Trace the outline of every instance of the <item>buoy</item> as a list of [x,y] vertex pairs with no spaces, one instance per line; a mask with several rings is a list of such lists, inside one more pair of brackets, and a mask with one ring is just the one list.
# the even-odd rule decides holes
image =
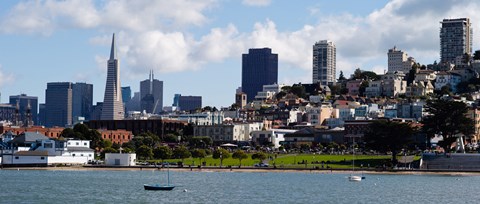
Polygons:
[[185,192],[187,192],[187,189],[182,190]]
[[19,168],[17,168],[17,171],[19,171]]

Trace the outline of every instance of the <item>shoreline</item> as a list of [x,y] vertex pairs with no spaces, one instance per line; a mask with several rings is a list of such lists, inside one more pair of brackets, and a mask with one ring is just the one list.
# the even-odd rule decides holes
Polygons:
[[[206,167],[199,168],[197,167],[173,167],[168,170],[182,172],[242,172],[253,173],[257,172],[262,173],[308,173],[331,174],[351,174],[351,169],[312,169],[290,168],[256,168],[252,167],[234,168]],[[153,171],[151,170],[165,171],[166,168],[157,167],[133,166],[119,167],[121,166],[62,166],[60,167],[4,167],[0,170],[34,170],[57,171]],[[421,170],[417,169],[413,170],[386,170],[380,171],[373,169],[362,169],[355,172],[364,174],[377,175],[387,174],[392,175],[435,175],[480,176],[480,170],[475,171],[471,170]]]

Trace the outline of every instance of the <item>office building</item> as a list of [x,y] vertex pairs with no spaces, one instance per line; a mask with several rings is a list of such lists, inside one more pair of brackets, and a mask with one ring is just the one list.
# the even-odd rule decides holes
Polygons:
[[34,124],[38,124],[38,97],[34,96],[28,96],[25,94],[19,94],[21,95],[11,96],[9,98],[9,104],[13,105],[14,106],[18,106],[18,117],[16,120],[18,121],[16,125],[19,125],[30,126]]
[[162,112],[163,106],[163,81],[160,81],[154,78],[153,70],[152,70],[149,75],[149,79],[140,82],[140,93],[141,101],[140,103],[142,112],[144,110],[148,113],[153,113],[157,114],[161,112]]
[[128,87],[122,87],[122,100],[124,104],[130,101],[132,97],[131,94],[132,94],[130,86],[126,86]]
[[192,111],[202,108],[202,97],[200,96],[181,96],[180,94],[178,104],[179,102],[179,109],[182,111]]
[[67,127],[72,125],[72,83],[68,82],[52,82],[47,84],[46,94],[45,101],[45,118],[44,125],[47,127],[59,126],[60,127]]
[[445,19],[441,22],[440,35],[440,54],[441,62],[447,62],[454,63],[457,57],[462,57],[465,53],[472,54],[472,46],[473,32],[469,18],[459,18],[457,19]]
[[412,67],[415,62],[414,58],[413,57],[409,57],[406,53],[401,50],[397,49],[395,45],[392,49],[389,49],[387,54],[388,58],[388,72],[392,72],[392,73],[401,71],[405,74],[408,74]]
[[242,91],[246,94],[248,103],[254,100],[257,93],[263,89],[263,85],[278,84],[278,54],[273,54],[270,48],[261,48],[259,49],[249,49],[249,54],[242,54]]
[[115,40],[115,34],[113,34],[112,41],[110,56],[108,63],[108,67],[106,85],[105,89],[103,106],[101,118],[103,120],[120,120],[124,119],[124,108],[122,100],[122,96],[120,78],[120,74],[119,61],[117,57],[116,47]]
[[73,121],[78,121],[82,119],[86,120],[90,120],[91,118],[90,114],[91,114],[93,106],[93,86],[92,84],[82,83],[74,83],[76,84],[72,84],[72,111]]
[[326,40],[321,41],[317,42],[313,45],[313,68],[312,83],[319,83],[324,86],[333,84],[337,81],[335,80],[336,72],[336,48],[334,43]]

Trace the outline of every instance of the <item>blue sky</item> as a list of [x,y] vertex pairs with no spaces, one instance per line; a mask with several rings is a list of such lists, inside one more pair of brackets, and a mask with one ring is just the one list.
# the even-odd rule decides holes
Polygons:
[[235,91],[241,84],[241,54],[248,52],[249,48],[269,47],[279,55],[279,83],[311,83],[311,61],[312,45],[317,41],[328,39],[337,45],[337,76],[341,70],[348,77],[356,67],[381,73],[387,68],[387,50],[395,45],[424,65],[439,59],[439,22],[444,18],[470,17],[474,31],[474,50],[478,49],[478,26],[480,22],[480,4],[474,1],[460,0],[443,1],[427,0],[360,1],[354,0],[331,1],[327,0],[306,0],[298,1],[276,0],[135,0],[73,0],[59,1],[49,0],[23,1],[5,0],[0,4],[0,84],[1,102],[8,102],[8,96],[23,93],[39,97],[39,102],[44,103],[46,82],[85,82],[94,84],[94,102],[103,101],[106,76],[106,65],[112,33],[116,33],[119,52],[122,86],[131,86],[132,91],[139,91],[139,81],[147,79],[150,68],[154,70],[155,78],[164,81],[164,105],[171,105],[174,93],[203,96],[203,106],[227,107],[233,103]]

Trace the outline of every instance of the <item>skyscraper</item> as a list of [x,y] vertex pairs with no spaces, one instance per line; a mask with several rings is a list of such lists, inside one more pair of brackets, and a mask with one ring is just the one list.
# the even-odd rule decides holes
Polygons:
[[115,34],[113,34],[112,41],[110,57],[108,61],[108,67],[106,84],[104,98],[101,120],[120,120],[124,119],[124,110],[123,106],[120,79],[120,74],[119,61],[117,57],[116,50],[115,38]]
[[72,125],[72,83],[68,82],[52,82],[47,84],[45,100],[45,118],[44,125],[48,127],[57,126],[63,127]]
[[126,86],[128,87],[122,87],[122,100],[125,104],[126,103],[131,100],[132,96],[131,97],[131,92],[132,94],[130,86]]
[[24,124],[22,125],[27,125],[31,122],[34,124],[38,124],[38,97],[34,96],[28,96],[25,94],[19,94],[21,95],[11,96],[9,98],[9,104],[16,106],[18,103],[19,111],[18,109],[19,117],[20,118],[16,118]]
[[72,84],[72,112],[73,120],[76,121],[81,117],[85,117],[85,120],[89,120],[91,119],[90,115],[92,111],[93,103],[93,86],[92,84],[82,83],[74,83],[76,84]]
[[180,95],[178,99],[179,99],[178,104],[179,102],[179,109],[182,111],[193,111],[197,109],[202,108],[202,97],[200,96],[182,96]]
[[456,57],[463,56],[465,53],[472,54],[472,46],[473,32],[469,18],[460,18],[456,19],[445,19],[441,22],[440,37],[440,52],[441,62],[454,62]]
[[149,113],[159,113],[162,111],[163,107],[163,81],[160,81],[154,78],[153,70],[152,70],[149,75],[149,79],[140,82],[140,90],[141,104],[141,108],[142,112],[144,110]]
[[312,83],[316,83],[320,82],[322,86],[323,85],[328,85],[332,84],[336,82],[335,78],[336,74],[336,48],[334,43],[326,40],[321,41],[317,42],[313,45],[313,70]]
[[267,85],[276,84],[278,80],[278,54],[273,54],[270,48],[262,48],[258,49],[249,49],[249,54],[242,54],[242,90],[247,96],[247,101],[249,102],[253,101],[256,94],[263,89],[263,85]]

